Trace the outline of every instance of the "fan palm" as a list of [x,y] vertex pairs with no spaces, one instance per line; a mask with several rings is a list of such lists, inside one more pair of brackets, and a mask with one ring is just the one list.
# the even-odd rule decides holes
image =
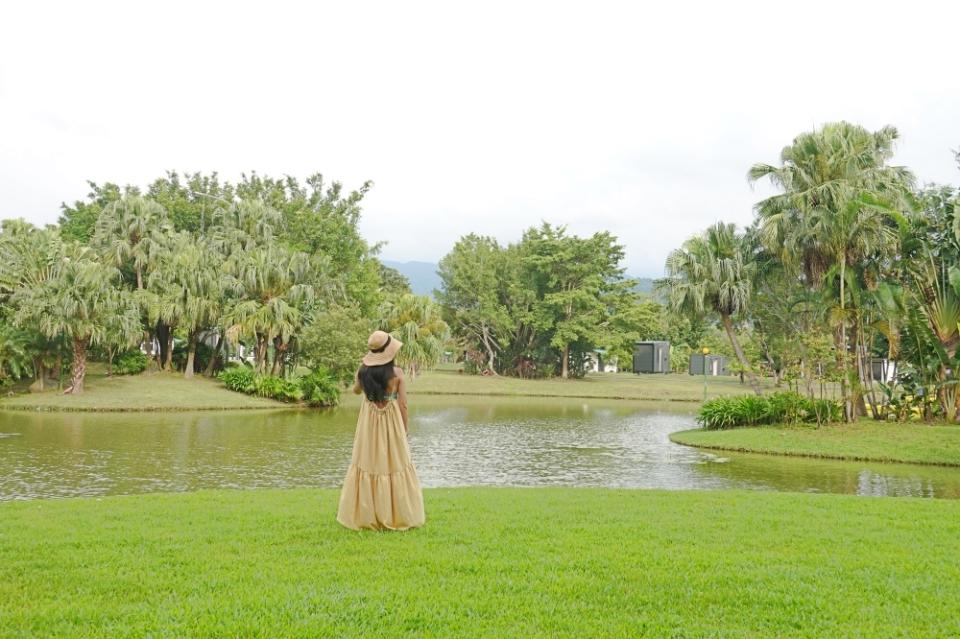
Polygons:
[[313,300],[315,289],[307,280],[313,271],[310,259],[306,254],[290,250],[277,244],[271,244],[233,255],[226,263],[225,269],[232,277],[239,292],[238,300],[227,314],[227,320],[239,330],[255,337],[258,369],[266,373],[268,345],[272,343],[274,347],[273,375],[280,372],[284,355],[289,348],[292,337],[302,327],[305,307]]
[[658,288],[666,294],[669,306],[675,311],[693,317],[715,312],[726,332],[736,356],[756,393],[761,394],[759,381],[748,361],[736,333],[732,318],[747,309],[750,302],[753,276],[756,267],[743,236],[737,234],[733,224],[716,223],[702,234],[688,239],[682,247],[669,254],[666,263],[666,277],[657,282]]
[[450,329],[441,316],[441,308],[428,297],[411,294],[405,294],[383,303],[380,310],[379,327],[405,344],[397,356],[397,363],[408,367],[411,375],[415,376],[418,370],[435,365],[440,361],[450,337]]
[[129,295],[118,288],[120,274],[117,269],[101,262],[89,249],[75,245],[67,245],[64,249],[50,275],[38,285],[18,285],[11,296],[11,305],[15,308],[14,322],[21,326],[32,326],[48,337],[66,336],[71,340],[73,356],[70,393],[83,393],[88,349],[93,344],[109,342],[133,345],[138,341],[140,325],[138,312]]

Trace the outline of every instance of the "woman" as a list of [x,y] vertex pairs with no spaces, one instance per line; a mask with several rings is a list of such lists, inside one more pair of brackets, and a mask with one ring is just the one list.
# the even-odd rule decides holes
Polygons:
[[407,439],[408,425],[406,386],[402,370],[394,365],[394,359],[403,344],[383,331],[375,331],[368,339],[369,353],[363,358],[354,387],[355,393],[364,395],[357,426],[352,459],[341,494],[337,517],[340,523],[351,529],[404,530],[423,525],[425,519],[421,487],[411,457]]

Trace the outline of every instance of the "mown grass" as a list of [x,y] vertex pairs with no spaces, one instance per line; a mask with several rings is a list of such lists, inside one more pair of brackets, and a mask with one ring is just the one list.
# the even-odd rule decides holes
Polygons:
[[[428,371],[412,380],[409,385],[409,393],[414,394],[429,394],[564,397],[700,402],[704,396],[704,381],[702,377],[683,374],[661,374],[639,375],[624,373],[589,374],[583,379],[562,380],[558,378],[541,380],[522,379],[502,376],[490,377],[460,373],[454,370]],[[710,377],[707,384],[707,397],[742,394],[751,392],[748,386],[741,385],[737,377]],[[772,383],[764,379],[765,385],[772,389]]]
[[227,390],[220,381],[198,376],[191,380],[183,379],[182,374],[172,373],[149,372],[133,376],[116,376],[108,377],[97,370],[87,377],[84,394],[76,395],[65,395],[55,389],[39,393],[33,393],[11,396],[0,401],[0,408],[8,409],[60,411],[151,411],[279,408],[288,406],[270,399],[249,396]]
[[724,637],[947,637],[960,635],[960,502],[771,493],[482,488],[426,490],[427,526],[408,533],[354,533],[335,524],[336,490],[226,491],[0,504],[0,637]]
[[833,424],[820,427],[804,426],[787,427],[781,426],[768,426],[707,431],[698,429],[670,434],[670,439],[677,443],[706,448],[736,451],[863,461],[877,461],[960,466],[960,426],[890,423],[862,420],[852,424]]

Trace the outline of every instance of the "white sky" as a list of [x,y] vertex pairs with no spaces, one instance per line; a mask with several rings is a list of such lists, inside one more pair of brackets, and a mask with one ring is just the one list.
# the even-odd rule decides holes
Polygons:
[[85,197],[87,179],[144,185],[167,169],[217,171],[228,180],[246,171],[303,177],[317,170],[351,188],[370,178],[376,183],[366,202],[362,231],[370,241],[389,241],[382,254],[387,259],[437,261],[460,235],[473,231],[510,241],[541,220],[563,223],[578,235],[609,229],[626,245],[629,273],[659,276],[666,253],[688,236],[719,219],[746,224],[766,187],[750,188],[744,176],[753,161],[774,162],[795,134],[829,120],[848,119],[873,129],[893,123],[902,133],[896,161],[914,169],[921,181],[960,182],[951,150],[960,147],[960,3],[948,1],[660,2],[656,3],[396,2],[187,2],[9,2],[0,11],[0,217],[24,217],[38,224],[57,220],[60,202]]

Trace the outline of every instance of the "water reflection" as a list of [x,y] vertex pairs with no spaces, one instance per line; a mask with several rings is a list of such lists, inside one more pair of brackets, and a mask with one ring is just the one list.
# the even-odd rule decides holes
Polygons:
[[[417,396],[412,410],[411,444],[424,486],[494,485],[540,486],[544,485],[703,489],[725,488],[960,498],[960,472],[956,469],[829,461],[736,454],[715,455],[670,443],[667,434],[693,426],[689,407],[600,400],[438,397]],[[338,486],[349,462],[357,405],[327,411],[220,412],[165,414],[0,413],[0,500],[229,488]]]

